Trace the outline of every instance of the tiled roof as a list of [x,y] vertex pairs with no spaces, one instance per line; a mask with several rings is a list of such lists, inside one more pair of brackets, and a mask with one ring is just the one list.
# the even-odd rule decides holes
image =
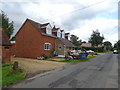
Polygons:
[[41,27],[46,26],[50,23],[46,23],[44,24],[40,24]]
[[33,25],[35,27],[44,35],[51,37],[55,37],[54,38],[57,36],[53,35],[49,35],[45,33],[43,33],[45,32],[41,30],[41,28],[48,25],[50,23],[41,24],[32,20],[28,19]]
[[[92,44],[90,43],[82,43],[82,45],[80,46],[87,47],[92,47]],[[104,45],[98,45],[98,47],[102,47]]]
[[28,19],[40,32],[40,28],[48,25],[50,23],[41,24],[32,20]]
[[90,43],[82,43],[82,45],[80,46],[87,47],[91,47],[93,45]]
[[74,46],[69,40],[61,38],[59,38],[60,42],[61,40],[63,44],[67,47],[74,47]]
[[65,35],[69,35],[71,33],[65,33]]
[[62,33],[64,30],[61,30]]
[[4,32],[2,28],[0,28],[0,45],[5,46],[11,45],[10,41],[8,37],[5,32]]
[[54,31],[56,31],[61,28],[56,28],[55,25],[52,29]]

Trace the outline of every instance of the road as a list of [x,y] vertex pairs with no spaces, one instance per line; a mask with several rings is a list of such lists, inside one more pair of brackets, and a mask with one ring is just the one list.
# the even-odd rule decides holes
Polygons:
[[[27,81],[29,82],[23,84],[20,88],[118,88],[118,55],[116,54],[112,54],[112,52],[101,55],[100,55],[95,58],[89,60],[85,62],[81,62],[76,64],[67,65],[63,67],[50,72],[39,76],[39,75],[30,79],[32,80]],[[45,67],[47,67],[46,65]]]

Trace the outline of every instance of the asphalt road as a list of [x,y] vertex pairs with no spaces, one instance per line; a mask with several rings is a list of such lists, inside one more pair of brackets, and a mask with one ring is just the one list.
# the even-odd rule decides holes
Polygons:
[[[29,80],[28,82],[21,85],[20,88],[118,88],[118,56],[117,54],[107,53],[106,54],[97,56],[98,57],[89,60],[85,62],[81,62],[76,64],[68,65],[50,72],[45,74],[36,76],[30,79]],[[45,67],[47,67],[46,65]]]

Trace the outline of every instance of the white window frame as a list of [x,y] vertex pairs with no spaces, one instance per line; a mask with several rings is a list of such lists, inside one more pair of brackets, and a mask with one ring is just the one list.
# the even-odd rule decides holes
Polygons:
[[[44,50],[51,50],[51,43],[44,43]],[[48,46],[45,45],[49,45],[49,48],[45,48]]]
[[59,29],[57,32],[57,37],[61,38],[61,33]]
[[65,32],[63,30],[62,34],[62,38],[65,38]]
[[68,36],[68,40],[70,40],[70,33]]
[[52,35],[52,29],[49,24],[48,26],[47,24],[46,29],[46,34]]

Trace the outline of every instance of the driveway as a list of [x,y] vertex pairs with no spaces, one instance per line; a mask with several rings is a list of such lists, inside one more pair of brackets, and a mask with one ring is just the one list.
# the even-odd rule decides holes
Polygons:
[[24,71],[25,72],[29,74],[30,75],[31,74],[40,73],[55,69],[63,66],[67,64],[66,63],[58,62],[49,61],[43,60],[32,59],[24,58],[12,58],[12,62],[18,61],[19,65],[19,67],[23,69]]
[[39,75],[32,79],[33,80],[27,80],[29,81],[25,82],[18,86],[14,86],[12,87],[27,88],[118,88],[118,59],[116,53],[115,55],[111,53],[105,53],[107,54],[96,56],[98,57],[89,60],[85,62],[81,62],[76,64],[68,65],[65,66],[61,68],[59,68],[55,70],[50,72],[43,75]]

